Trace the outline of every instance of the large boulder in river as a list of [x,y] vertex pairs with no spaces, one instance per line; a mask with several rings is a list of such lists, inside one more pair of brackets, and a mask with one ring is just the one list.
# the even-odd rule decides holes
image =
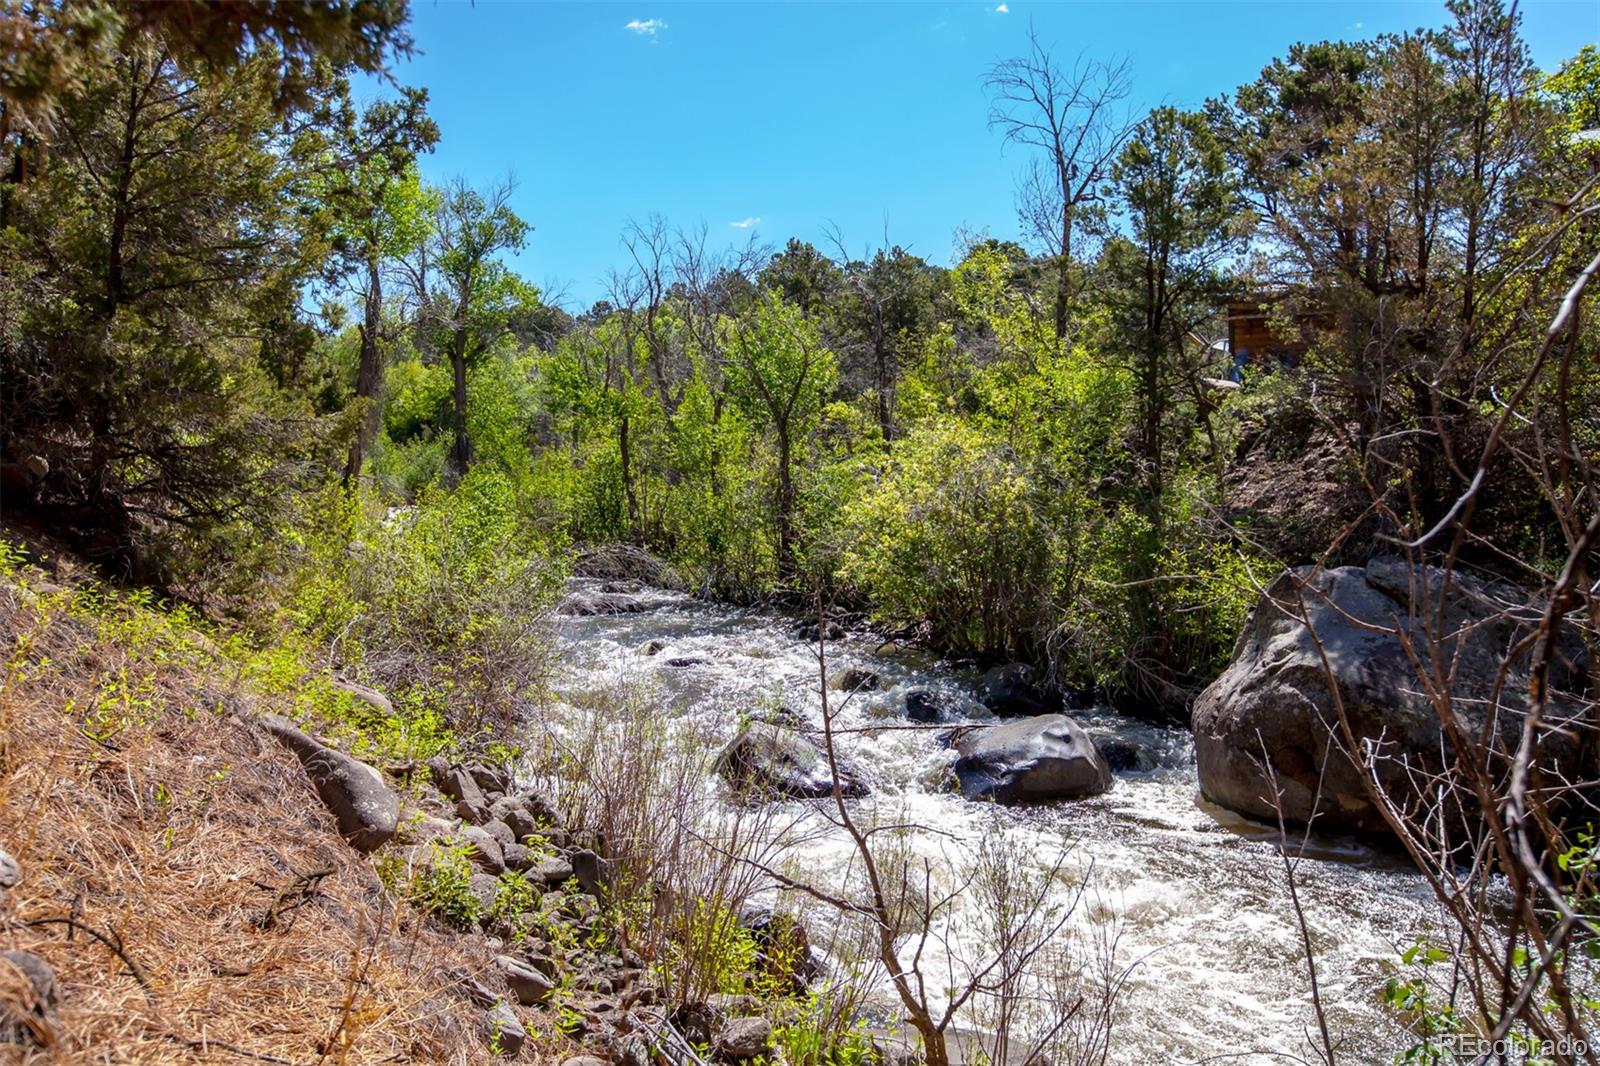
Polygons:
[[986,799],[1005,804],[1044,802],[1082,798],[1106,792],[1112,780],[1108,766],[1090,738],[1076,722],[1063,714],[1050,714],[970,731],[955,741],[959,756],[953,768],[965,798]]
[[[758,797],[775,797],[809,799],[829,797],[833,792],[833,779],[823,746],[806,735],[769,723],[753,723],[744,727],[719,755],[716,764],[717,771],[737,792]],[[856,772],[841,760],[838,764],[839,782],[842,793],[848,797],[864,796],[868,790]]]
[[557,604],[556,612],[562,615],[579,617],[638,613],[646,610],[647,604],[641,597],[628,593],[606,591],[602,589],[578,589],[568,594]]
[[[1455,762],[1456,753],[1410,655],[1441,677],[1454,673],[1450,705],[1463,737],[1498,736],[1508,750],[1515,750],[1527,707],[1528,654],[1510,663],[1498,696],[1498,714],[1487,722],[1502,658],[1536,627],[1542,609],[1519,590],[1392,559],[1376,559],[1364,566],[1285,571],[1272,584],[1240,633],[1229,668],[1200,695],[1192,714],[1200,788],[1214,803],[1268,822],[1278,818],[1267,766],[1271,766],[1286,819],[1330,829],[1385,832],[1388,828],[1363,774],[1351,758],[1338,709],[1341,705],[1355,744],[1370,751],[1378,787],[1405,810],[1417,810],[1425,801],[1415,784]],[[1588,731],[1561,728],[1593,713],[1593,705],[1571,695],[1583,685],[1583,652],[1576,640],[1563,633],[1557,644],[1541,749],[1541,770],[1576,780],[1590,777],[1580,737]]]

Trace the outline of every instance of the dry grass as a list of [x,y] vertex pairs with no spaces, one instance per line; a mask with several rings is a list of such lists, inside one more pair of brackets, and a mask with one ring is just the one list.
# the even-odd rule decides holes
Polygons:
[[[238,717],[254,697],[233,685],[209,644],[154,610],[115,604],[91,610],[85,596],[0,577],[0,634],[7,662],[0,688],[0,842],[22,865],[23,882],[0,901],[0,948],[34,951],[54,967],[63,993],[59,1021],[34,1061],[116,1063],[269,1061],[294,1063],[461,1062],[488,1060],[480,1011],[450,987],[453,967],[481,974],[487,961],[482,939],[435,932],[385,900],[369,861],[343,845],[297,763]],[[0,981],[0,1008],[17,990]]]

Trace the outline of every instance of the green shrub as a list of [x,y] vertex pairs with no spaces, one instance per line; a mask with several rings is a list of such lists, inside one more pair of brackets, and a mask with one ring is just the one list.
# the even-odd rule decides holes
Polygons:
[[453,491],[435,487],[423,491],[413,507],[386,511],[369,492],[327,491],[302,542],[304,557],[293,601],[293,618],[299,630],[331,649],[331,659],[348,672],[367,678],[396,698],[423,739],[434,737],[446,725],[467,742],[514,721],[519,703],[540,692],[549,666],[544,621],[566,573],[561,544],[545,542],[525,522],[509,477],[493,467],[476,466]]
[[471,889],[474,868],[470,859],[471,845],[451,845],[430,844],[431,858],[416,870],[404,889],[405,898],[424,912],[450,925],[460,928],[469,928],[480,918],[482,905]]

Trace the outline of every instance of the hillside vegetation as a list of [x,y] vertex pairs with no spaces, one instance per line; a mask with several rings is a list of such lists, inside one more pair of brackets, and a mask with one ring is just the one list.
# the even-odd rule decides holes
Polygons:
[[[1110,57],[1067,63],[1035,37],[971,88],[991,100],[991,123],[1029,161],[1019,189],[1020,233],[967,233],[952,264],[932,263],[887,240],[718,247],[689,220],[634,219],[622,234],[623,260],[606,298],[585,309],[559,307],[508,263],[540,221],[514,210],[510,185],[423,181],[416,163],[440,138],[424,87],[361,103],[351,78],[383,71],[410,48],[404,3],[0,3],[0,845],[22,869],[0,903],[0,942],[47,960],[63,985],[58,1017],[46,1018],[19,982],[6,1017],[35,1017],[34,1043],[84,1061],[167,1061],[222,1052],[263,1061],[472,1061],[505,1047],[487,1012],[516,1001],[531,1057],[594,1051],[611,1007],[643,989],[681,1010],[712,995],[751,997],[771,1022],[748,1056],[728,1050],[732,1027],[705,1023],[700,1050],[741,1059],[854,1063],[888,1054],[866,1037],[857,1003],[834,1007],[774,963],[792,944],[739,910],[749,892],[719,822],[680,800],[710,762],[671,745],[629,699],[596,700],[590,736],[620,738],[633,759],[586,748],[582,756],[533,736],[560,659],[547,624],[580,550],[625,546],[700,596],[836,616],[976,667],[1027,665],[1037,697],[1180,722],[1233,659],[1240,631],[1281,635],[1253,610],[1301,598],[1319,571],[1272,600],[1285,567],[1352,567],[1338,573],[1364,600],[1389,596],[1348,644],[1385,632],[1428,727],[1406,765],[1410,800],[1362,796],[1350,824],[1387,832],[1428,872],[1459,933],[1443,1010],[1420,979],[1395,985],[1394,1008],[1429,1035],[1583,1032],[1594,1012],[1568,962],[1600,942],[1594,920],[1593,699],[1600,694],[1600,52],[1588,44],[1554,70],[1534,65],[1512,8],[1496,0],[1450,0],[1439,28],[1352,42],[1294,43],[1254,79],[1192,110],[1128,108],[1135,71]],[[304,768],[260,727],[276,713],[362,760],[420,826],[369,863],[341,841]],[[1304,657],[1328,677],[1329,717],[1287,777],[1313,793],[1339,751],[1361,770],[1368,736],[1356,736],[1317,637],[1302,641]],[[1494,592],[1496,612],[1471,615],[1497,641],[1468,702],[1449,661],[1457,570]],[[518,763],[564,783],[550,797],[502,781],[474,802],[457,780]],[[870,916],[892,963],[905,898],[839,905]],[[548,813],[497,862],[474,829]],[[818,795],[853,835],[830,733]],[[1559,784],[1541,778],[1538,744],[1581,733]],[[1513,726],[1480,725],[1465,702],[1502,708],[1501,688],[1516,687]],[[935,1066],[944,1066],[944,1029],[912,1023]],[[1239,352],[1234,330],[1248,318],[1273,344]],[[1484,886],[1510,884],[1503,929]],[[610,880],[579,883],[585,853]],[[1405,804],[1448,791],[1447,812]]]

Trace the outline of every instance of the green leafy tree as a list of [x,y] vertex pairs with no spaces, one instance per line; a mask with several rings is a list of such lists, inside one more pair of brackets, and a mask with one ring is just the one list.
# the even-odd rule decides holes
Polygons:
[[336,278],[349,283],[361,308],[359,360],[354,399],[360,410],[344,473],[347,484],[360,475],[364,459],[381,428],[384,385],[384,275],[389,266],[426,240],[436,202],[423,188],[413,166],[416,154],[431,150],[438,137],[437,125],[426,115],[427,91],[408,88],[397,100],[374,103],[358,116],[346,93],[342,94],[336,127],[323,168],[319,191],[332,216],[334,254],[329,268]]
[[508,205],[514,187],[508,180],[481,193],[460,179],[439,194],[430,245],[419,259],[413,277],[422,301],[425,330],[442,345],[451,366],[453,443],[450,458],[456,477],[468,470],[473,458],[467,418],[469,366],[508,335],[518,310],[537,303],[537,292],[497,257],[503,252],[522,248],[530,228]]
[[772,431],[776,447],[778,555],[779,576],[786,579],[794,574],[796,530],[794,526],[796,453],[838,381],[835,355],[824,346],[817,325],[798,308],[785,303],[777,292],[769,292],[746,314],[727,321],[727,374],[730,391],[745,408],[761,416]]

